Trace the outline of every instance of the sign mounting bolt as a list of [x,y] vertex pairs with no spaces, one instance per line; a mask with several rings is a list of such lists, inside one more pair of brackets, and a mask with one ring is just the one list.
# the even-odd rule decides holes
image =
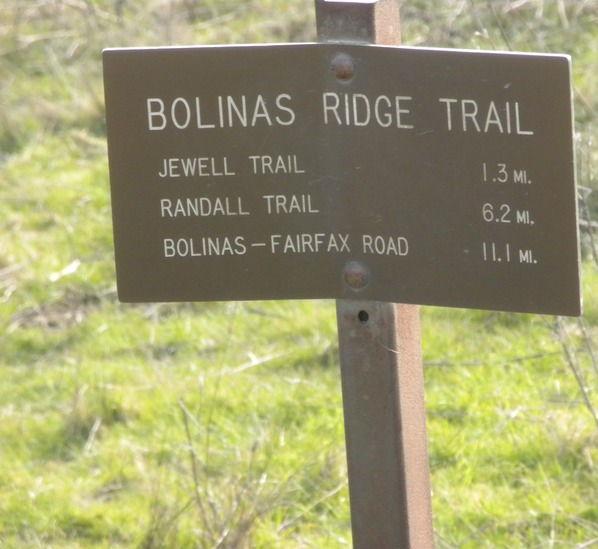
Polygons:
[[339,53],[332,59],[331,68],[339,82],[347,82],[351,80],[355,73],[355,64],[353,59],[350,55],[343,53]]
[[343,275],[345,283],[351,288],[355,290],[360,290],[366,287],[369,282],[369,275],[368,270],[365,265],[357,261],[350,261],[344,266]]

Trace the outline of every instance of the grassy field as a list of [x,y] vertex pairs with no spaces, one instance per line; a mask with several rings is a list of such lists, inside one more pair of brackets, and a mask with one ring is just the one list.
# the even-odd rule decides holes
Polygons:
[[[101,1],[73,0],[8,0],[0,6],[0,547],[79,548],[350,548],[351,540],[334,304],[330,301],[121,305],[116,300],[101,72],[101,48],[133,45],[200,44],[314,40],[315,30],[312,0]],[[598,84],[598,2],[594,0],[558,1],[404,0],[402,8],[404,42],[413,45],[570,53],[573,59],[584,260],[584,317],[572,319],[423,307],[422,322],[435,533],[437,548],[598,548],[598,360],[598,263],[591,220],[598,218],[591,191],[596,187]]]

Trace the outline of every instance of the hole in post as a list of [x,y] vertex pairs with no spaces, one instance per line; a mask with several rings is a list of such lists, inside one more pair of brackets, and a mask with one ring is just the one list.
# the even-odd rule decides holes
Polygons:
[[369,315],[366,310],[362,310],[357,314],[358,318],[361,323],[367,323],[369,319]]

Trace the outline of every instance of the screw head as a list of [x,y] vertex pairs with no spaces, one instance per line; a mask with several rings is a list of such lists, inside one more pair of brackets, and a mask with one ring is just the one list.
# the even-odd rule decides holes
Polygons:
[[343,273],[343,277],[346,284],[351,288],[355,290],[360,290],[367,286],[369,282],[369,274],[366,266],[358,261],[350,261],[344,266]]
[[343,53],[337,53],[331,63],[331,68],[337,79],[342,82],[346,82],[351,80],[355,73],[355,64],[353,59],[350,55]]

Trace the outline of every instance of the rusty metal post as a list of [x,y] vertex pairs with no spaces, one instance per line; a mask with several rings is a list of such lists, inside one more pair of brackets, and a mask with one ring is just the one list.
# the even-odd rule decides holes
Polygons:
[[[337,314],[353,540],[354,549],[430,549],[434,546],[433,536],[422,361],[421,352],[419,310],[416,306],[374,302],[341,300],[337,302]],[[319,41],[397,45],[400,41],[398,0],[316,0],[316,15]],[[367,267],[353,261],[348,264],[344,281],[357,290],[367,283]]]
[[374,302],[343,301],[337,301],[337,312],[351,512],[354,549],[428,549],[433,547],[433,537],[430,489],[418,307]]

